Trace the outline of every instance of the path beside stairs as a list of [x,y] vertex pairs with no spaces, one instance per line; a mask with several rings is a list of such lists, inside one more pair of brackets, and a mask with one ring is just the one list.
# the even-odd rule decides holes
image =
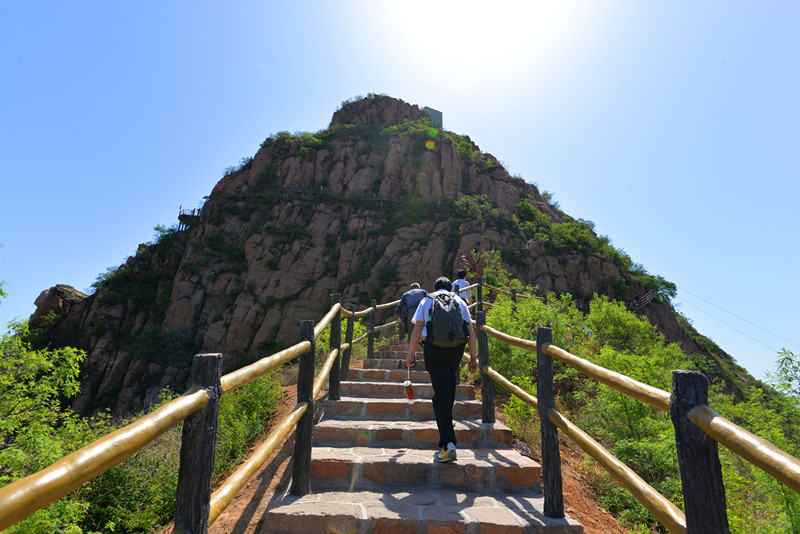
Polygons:
[[432,462],[439,441],[431,403],[432,391],[421,353],[417,353],[417,363],[411,374],[415,398],[408,400],[403,383],[406,379],[405,362],[406,344],[379,347],[375,359],[365,359],[363,369],[351,369],[346,381],[341,381],[341,401],[326,401],[322,418],[314,428],[311,473],[311,494],[299,497],[285,493],[274,496],[261,532],[279,534],[348,533],[435,534],[582,533],[583,529],[575,520],[546,518],[543,513],[543,499],[539,483],[542,466],[511,448],[511,430],[501,423],[481,424],[481,406],[471,385],[459,385],[454,410],[455,427],[458,440],[458,459],[455,463],[440,464]]

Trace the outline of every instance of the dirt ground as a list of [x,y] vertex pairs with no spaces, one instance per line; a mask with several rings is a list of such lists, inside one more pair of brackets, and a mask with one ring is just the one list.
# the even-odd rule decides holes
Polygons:
[[[294,434],[292,433],[286,441],[276,449],[258,472],[242,489],[227,508],[208,529],[209,534],[250,534],[260,530],[267,507],[275,492],[286,489],[289,485],[290,471],[287,471],[294,448]],[[273,418],[274,424],[279,422],[296,406],[296,387],[285,387]],[[250,449],[255,449],[263,442],[263,438]],[[267,437],[273,428],[268,428],[263,435]]]
[[582,457],[584,453],[576,445],[562,438],[560,442],[560,450],[562,458],[562,479],[565,508],[565,512],[584,526],[584,534],[599,534],[603,533],[624,534],[629,531],[616,521],[613,516],[596,503],[596,496],[587,482],[583,469]]

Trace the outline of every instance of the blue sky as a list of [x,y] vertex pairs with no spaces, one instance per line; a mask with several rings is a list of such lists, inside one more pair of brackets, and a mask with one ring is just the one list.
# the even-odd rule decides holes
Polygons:
[[326,127],[341,101],[373,91],[443,111],[445,129],[467,135],[516,174],[550,192],[567,214],[595,222],[596,229],[653,274],[661,275],[681,288],[675,304],[691,321],[759,379],[772,367],[782,346],[800,354],[797,203],[800,196],[800,2],[493,2],[313,2],[68,2],[7,0],[0,4],[0,193],[0,277],[9,296],[0,306],[0,325],[34,312],[33,302],[42,290],[61,282],[86,291],[99,273],[124,261],[141,243],[153,240],[153,226],[175,224],[178,207],[196,207],[220,179],[225,168],[255,153],[263,139],[278,131],[315,131]]

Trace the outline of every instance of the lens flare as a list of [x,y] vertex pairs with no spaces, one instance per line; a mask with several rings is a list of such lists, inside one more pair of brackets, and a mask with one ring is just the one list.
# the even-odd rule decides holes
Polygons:
[[429,137],[433,139],[434,138],[438,135],[439,131],[439,130],[435,128],[431,128],[428,132]]
[[425,145],[428,150],[433,150],[435,147],[435,143],[433,140],[430,140],[426,141]]
[[355,530],[354,526],[350,524],[347,524],[351,522],[343,518],[334,518],[329,521],[327,527],[328,533],[335,534],[354,534]]

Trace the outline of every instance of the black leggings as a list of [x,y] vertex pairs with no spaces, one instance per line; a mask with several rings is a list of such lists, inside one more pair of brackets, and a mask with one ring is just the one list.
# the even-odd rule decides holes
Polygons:
[[438,347],[426,341],[424,347],[425,368],[429,372],[434,393],[432,400],[434,413],[439,433],[439,447],[444,448],[448,442],[457,443],[453,422],[453,408],[456,390],[459,380],[460,365],[465,345],[452,348],[446,348]]

